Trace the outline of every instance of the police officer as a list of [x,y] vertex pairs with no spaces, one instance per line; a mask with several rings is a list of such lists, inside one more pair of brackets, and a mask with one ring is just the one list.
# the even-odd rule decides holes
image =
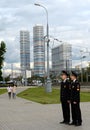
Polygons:
[[69,124],[70,120],[70,83],[68,79],[67,79],[69,75],[66,71],[62,71],[61,78],[62,80],[61,85],[60,98],[62,107],[63,117],[63,121],[59,123],[61,124],[64,123],[65,124]]
[[78,76],[76,72],[72,71],[71,76],[70,74],[71,81],[72,79],[71,86],[71,103],[72,117],[72,121],[71,125],[79,126],[82,125],[81,111],[80,108],[80,84],[78,80],[77,81],[77,76]]

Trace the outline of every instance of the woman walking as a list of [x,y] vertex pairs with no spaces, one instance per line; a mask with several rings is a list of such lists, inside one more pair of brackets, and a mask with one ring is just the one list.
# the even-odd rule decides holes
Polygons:
[[9,99],[11,99],[12,87],[9,85],[7,88]]

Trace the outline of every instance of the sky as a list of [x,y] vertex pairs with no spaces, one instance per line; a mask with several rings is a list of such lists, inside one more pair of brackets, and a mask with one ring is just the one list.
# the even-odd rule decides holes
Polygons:
[[[73,61],[73,66],[80,63],[80,50],[85,50],[83,55],[87,55],[87,59],[84,59],[86,62],[90,60],[89,57],[89,53],[85,53],[85,52],[90,51],[90,0],[54,0],[56,1],[48,0],[21,0],[0,0],[0,41],[5,41],[7,48],[7,52],[5,58],[4,69],[8,71],[10,71],[9,69],[11,68],[11,64],[13,64],[14,68],[15,69],[19,69],[20,61],[20,51],[19,34],[20,30],[25,29],[29,30],[30,32],[30,43],[31,41],[30,47],[31,45],[30,51],[31,53],[32,51],[33,39],[33,26],[36,24],[42,24],[45,28],[46,26],[46,15],[44,9],[36,6],[35,7],[34,3],[39,3],[43,5],[48,9],[49,17],[49,30],[50,36],[57,38],[61,41],[66,42],[72,44],[73,52],[72,51]],[[33,64],[32,53],[31,54],[31,65],[33,68]],[[50,47],[51,49],[53,45],[53,42],[51,38]],[[55,42],[54,45],[55,46],[59,44],[58,42]]]

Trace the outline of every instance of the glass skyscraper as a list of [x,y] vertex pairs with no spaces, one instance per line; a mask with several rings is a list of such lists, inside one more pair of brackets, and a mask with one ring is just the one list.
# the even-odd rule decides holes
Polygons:
[[21,30],[23,31],[20,31],[20,54],[21,66],[21,70],[23,78],[26,78],[26,70],[30,70],[30,36],[29,31],[25,30]]
[[44,30],[42,25],[35,25],[33,28],[33,37],[34,51],[33,49],[34,53],[34,75],[36,75],[42,77],[44,76],[45,70],[45,51],[44,36]]

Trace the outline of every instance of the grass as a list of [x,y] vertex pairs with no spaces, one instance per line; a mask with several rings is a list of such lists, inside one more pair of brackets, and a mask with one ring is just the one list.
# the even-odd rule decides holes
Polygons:
[[0,95],[1,95],[7,92],[7,90],[5,89],[0,89]]
[[[60,90],[58,89],[53,89],[52,93],[46,93],[44,89],[45,88],[30,88],[18,94],[19,97],[29,100],[43,104],[56,104],[60,103]],[[89,102],[90,100],[90,92],[81,92],[81,101],[84,102]]]
[[81,102],[90,102],[90,92],[81,92],[80,96],[81,94]]

